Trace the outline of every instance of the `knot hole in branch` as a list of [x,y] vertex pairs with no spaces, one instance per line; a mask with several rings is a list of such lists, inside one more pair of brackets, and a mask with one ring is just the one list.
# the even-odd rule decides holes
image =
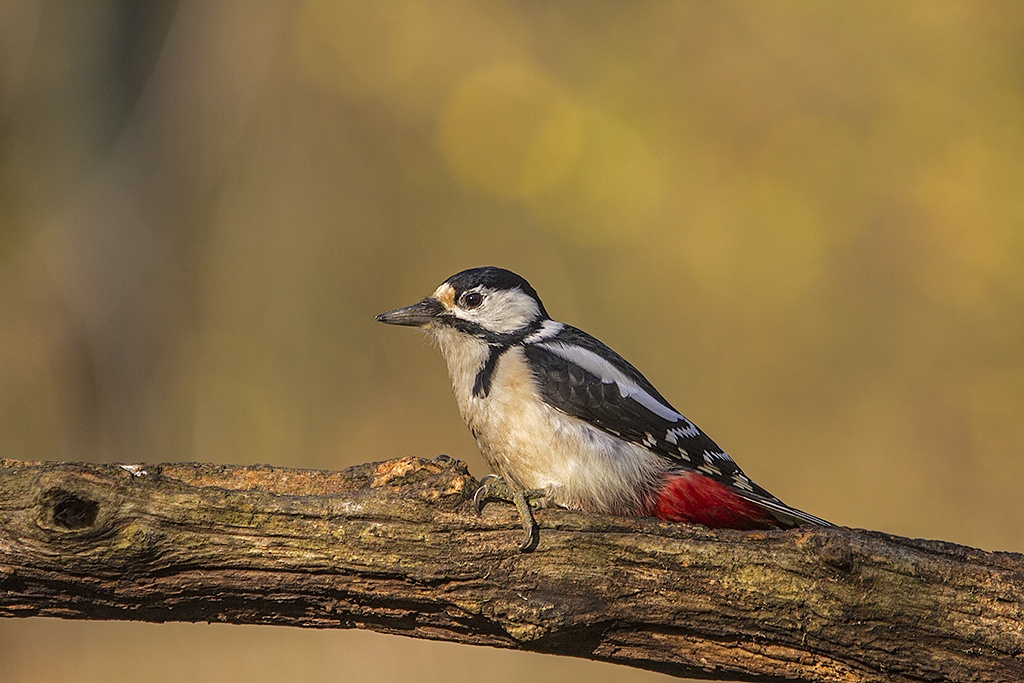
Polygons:
[[68,491],[58,488],[47,491],[44,497],[44,501],[51,509],[53,523],[58,527],[70,530],[84,529],[93,526],[98,515],[99,503]]

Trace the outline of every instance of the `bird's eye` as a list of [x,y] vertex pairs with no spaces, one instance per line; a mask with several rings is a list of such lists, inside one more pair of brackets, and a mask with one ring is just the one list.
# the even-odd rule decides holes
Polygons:
[[472,291],[466,293],[462,298],[463,307],[467,309],[475,309],[481,305],[483,301],[483,295],[477,291]]

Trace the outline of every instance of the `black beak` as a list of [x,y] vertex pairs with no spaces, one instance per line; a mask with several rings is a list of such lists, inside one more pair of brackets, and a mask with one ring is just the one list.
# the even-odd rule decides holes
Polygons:
[[375,317],[378,322],[389,324],[420,327],[431,323],[445,308],[436,298],[428,297],[413,305],[379,314]]

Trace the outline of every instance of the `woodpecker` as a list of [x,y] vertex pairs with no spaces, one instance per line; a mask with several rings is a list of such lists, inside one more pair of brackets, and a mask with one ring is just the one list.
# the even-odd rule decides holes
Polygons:
[[515,503],[527,534],[520,548],[527,552],[539,542],[538,530],[530,503],[627,516],[650,516],[714,528],[784,529],[802,525],[832,526],[828,522],[787,505],[751,480],[711,438],[674,408],[635,367],[610,348],[578,328],[551,319],[536,291],[524,278],[508,270],[491,266],[466,270],[449,277],[432,294],[415,304],[380,314],[376,319],[383,323],[418,327],[426,333],[444,355],[459,410],[494,474],[485,477],[474,501],[478,512],[489,498]]

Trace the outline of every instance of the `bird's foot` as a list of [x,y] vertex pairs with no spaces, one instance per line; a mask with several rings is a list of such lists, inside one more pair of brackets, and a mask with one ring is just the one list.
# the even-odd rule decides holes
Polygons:
[[546,491],[537,489],[525,490],[517,488],[511,485],[502,477],[492,474],[487,474],[481,481],[481,485],[474,494],[473,502],[475,513],[480,514],[488,501],[494,500],[514,504],[519,513],[525,534],[524,539],[519,547],[521,552],[529,552],[535,549],[539,542],[539,528],[532,511],[531,501],[546,498]]

